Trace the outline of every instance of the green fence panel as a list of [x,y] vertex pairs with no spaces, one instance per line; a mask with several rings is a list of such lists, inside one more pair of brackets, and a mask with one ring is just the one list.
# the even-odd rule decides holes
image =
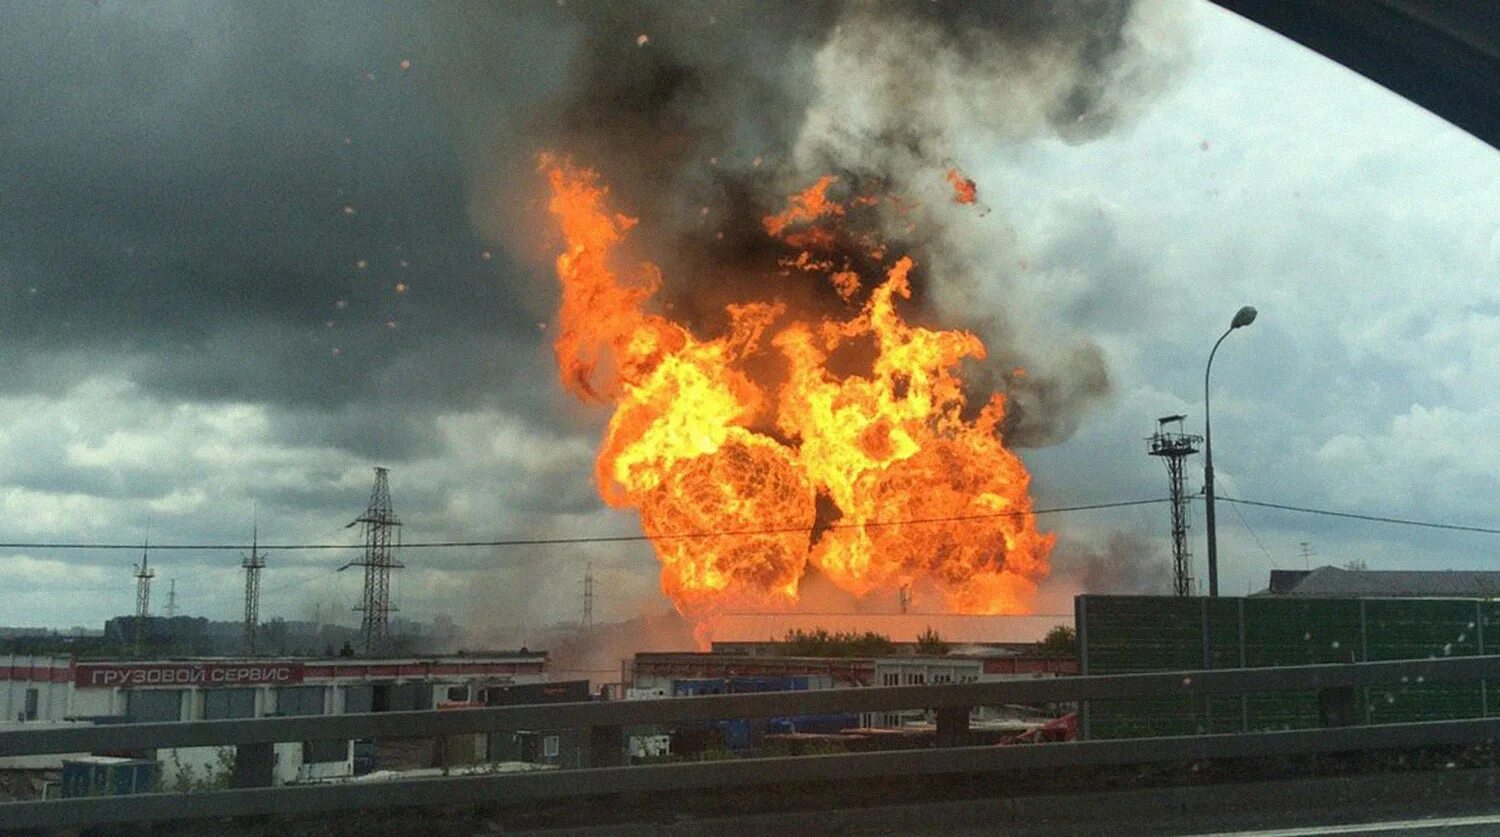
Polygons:
[[[1206,598],[1080,595],[1076,607],[1081,629],[1081,653],[1086,674],[1106,674],[1208,668],[1263,667],[1427,658],[1495,653],[1500,644],[1500,602],[1465,599],[1309,599],[1285,597]],[[1500,695],[1486,683],[1434,683],[1406,682],[1342,693],[1336,690],[1271,692],[1194,700],[1094,701],[1088,706],[1090,738],[1292,729],[1318,727],[1340,716],[1345,722],[1383,723],[1464,718],[1500,714]]]

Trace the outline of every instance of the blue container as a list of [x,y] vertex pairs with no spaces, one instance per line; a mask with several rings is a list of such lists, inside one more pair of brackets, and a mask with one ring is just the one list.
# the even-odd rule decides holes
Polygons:
[[729,693],[748,693],[808,690],[810,685],[809,677],[804,676],[741,676],[730,678],[728,683]]
[[792,716],[772,719],[772,724],[780,729],[776,731],[804,733],[833,733],[859,726],[859,716],[852,714],[830,714],[826,715]]
[[727,681],[721,678],[704,678],[700,679],[677,679],[672,682],[672,696],[689,696],[723,694],[729,691]]
[[749,748],[751,735],[751,722],[745,719],[722,721],[722,730],[725,746],[729,749],[735,751],[741,751]]

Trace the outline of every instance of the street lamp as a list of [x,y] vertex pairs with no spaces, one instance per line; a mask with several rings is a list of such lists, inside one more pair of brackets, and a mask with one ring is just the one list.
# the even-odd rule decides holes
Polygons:
[[1244,306],[1236,312],[1229,327],[1214,345],[1209,356],[1204,378],[1205,408],[1205,472],[1204,493],[1206,501],[1206,515],[1209,591],[1209,597],[1218,597],[1218,584],[1214,487],[1209,396],[1209,377],[1214,356],[1223,340],[1234,330],[1249,325],[1255,320],[1257,312],[1254,307]]

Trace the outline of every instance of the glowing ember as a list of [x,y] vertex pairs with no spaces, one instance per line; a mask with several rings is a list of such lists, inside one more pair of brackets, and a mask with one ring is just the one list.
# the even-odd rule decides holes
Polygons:
[[974,181],[966,177],[955,168],[949,168],[946,173],[946,177],[953,189],[955,202],[962,204],[974,204],[977,199],[977,187]]
[[[662,586],[682,613],[703,619],[730,606],[790,607],[811,564],[837,586],[857,596],[906,588],[940,597],[948,608],[965,613],[1025,613],[1046,565],[1054,537],[1036,530],[1025,467],[997,435],[1006,405],[1001,394],[969,407],[958,371],[963,361],[983,358],[986,348],[973,333],[913,327],[899,310],[911,296],[911,259],[897,257],[872,284],[849,266],[809,252],[830,241],[849,210],[829,195],[836,178],[826,176],[790,199],[786,209],[763,220],[764,232],[802,253],[781,260],[782,271],[824,277],[847,305],[844,318],[807,315],[778,300],[730,304],[722,334],[698,334],[651,308],[662,278],[654,264],[621,267],[613,255],[636,221],[612,211],[596,173],[547,155],[541,162],[551,187],[550,209],[567,243],[555,266],[563,290],[555,348],[562,385],[579,398],[614,407],[595,466],[599,491],[610,506],[637,508],[662,565]],[[872,243],[867,251],[880,261],[886,250]]]

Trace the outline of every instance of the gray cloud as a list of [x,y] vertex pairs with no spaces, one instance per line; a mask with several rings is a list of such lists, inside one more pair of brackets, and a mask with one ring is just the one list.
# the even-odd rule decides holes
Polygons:
[[[588,482],[600,415],[577,409],[558,394],[547,343],[554,290],[547,268],[555,246],[534,191],[534,148],[550,139],[597,158],[675,276],[735,278],[764,254],[747,238],[719,251],[690,219],[706,204],[731,230],[824,164],[854,175],[896,171],[932,205],[947,197],[923,167],[960,164],[992,214],[935,213],[925,267],[958,278],[930,301],[982,329],[995,351],[987,385],[1006,386],[1023,418],[1011,438],[1048,447],[1026,451],[1041,506],[1161,494],[1165,478],[1139,447],[1155,415],[1200,412],[1202,355],[1238,304],[1258,304],[1263,318],[1222,351],[1215,370],[1216,463],[1227,494],[1489,524],[1500,308],[1500,173],[1495,152],[1272,37],[1202,4],[1177,4],[1198,56],[1185,74],[1173,27],[1150,3],[883,4],[937,49],[935,67],[856,60],[903,46],[839,4],[621,4],[594,20],[582,4],[115,3],[13,4],[0,37],[0,511],[15,539],[121,539],[233,540],[245,536],[254,503],[272,540],[338,540],[366,500],[370,464],[388,464],[408,537],[632,531],[633,518],[601,509]],[[464,596],[477,624],[496,628],[576,611],[578,562],[592,560],[609,582],[611,619],[630,619],[655,587],[655,562],[641,549],[410,554],[403,595],[408,616],[441,611]],[[1327,561],[1366,557],[1370,566],[1469,566],[1490,552],[1489,544],[1221,507],[1225,588],[1239,592],[1309,539]],[[49,553],[8,558],[6,621],[73,623],[130,607],[129,554]],[[1151,508],[1045,519],[1102,567],[1123,553],[1165,561],[1165,511]],[[277,554],[267,580],[272,611],[352,595],[343,555]],[[163,554],[184,600],[224,618],[236,608],[234,555]],[[871,73],[913,75],[912,95],[865,109],[844,60]],[[1009,98],[983,99],[984,87],[933,90],[943,77],[976,83],[1009,60]],[[912,138],[893,130],[957,102],[972,112]],[[1073,59],[1061,75],[1025,63],[1047,47]],[[1062,551],[1058,577],[1088,575]],[[1121,530],[1151,539],[1114,548],[1109,537]]]

